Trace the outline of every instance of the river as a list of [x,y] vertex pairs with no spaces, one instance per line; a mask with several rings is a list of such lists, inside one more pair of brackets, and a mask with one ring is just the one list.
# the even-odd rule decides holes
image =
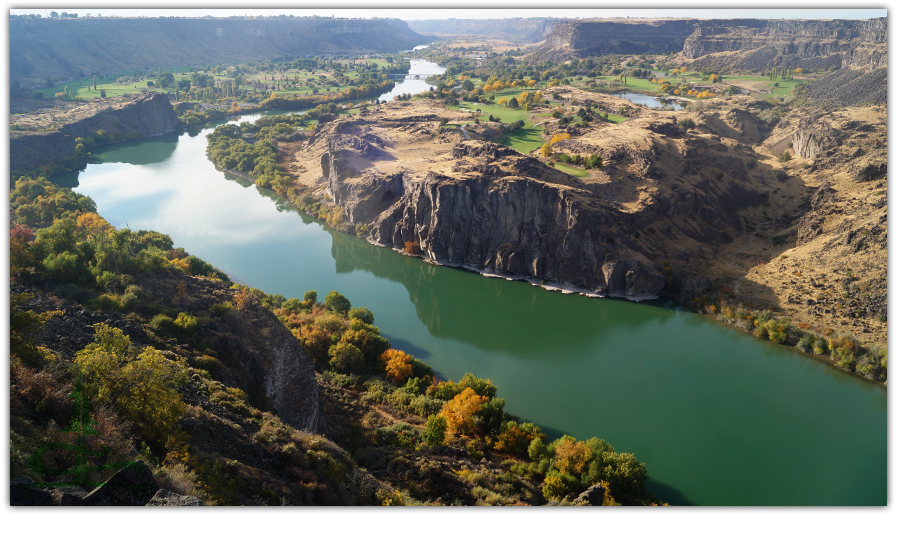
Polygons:
[[566,432],[583,440],[597,435],[613,444],[617,451],[633,452],[649,469],[648,489],[673,504],[732,505],[885,505],[887,498],[887,389],[844,374],[792,350],[749,336],[700,315],[671,310],[658,305],[569,295],[450,268],[429,265],[347,235],[324,229],[321,223],[291,209],[272,194],[215,169],[205,155],[207,129],[198,134],[180,134],[111,146],[94,153],[98,160],[66,184],[95,199],[100,214],[117,227],[158,230],[171,235],[177,245],[225,270],[237,281],[289,297],[301,297],[306,290],[340,291],[355,305],[374,311],[376,324],[395,347],[406,350],[433,367],[442,378],[458,380],[465,371],[494,380],[510,412],[542,426],[552,437]]

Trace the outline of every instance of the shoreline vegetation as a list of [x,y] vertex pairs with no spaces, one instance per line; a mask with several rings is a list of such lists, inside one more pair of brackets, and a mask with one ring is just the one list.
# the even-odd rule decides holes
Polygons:
[[[181,472],[191,483],[182,490],[214,503],[236,504],[235,489],[219,488],[231,471],[205,460],[176,422],[191,410],[181,399],[188,380],[201,383],[215,403],[233,413],[257,421],[262,430],[286,427],[267,412],[259,394],[215,381],[247,374],[227,365],[202,336],[214,322],[250,315],[253,302],[268,310],[306,349],[321,380],[347,392],[355,392],[365,403],[388,407],[407,421],[375,429],[368,437],[345,438],[345,446],[354,449],[354,462],[371,467],[404,451],[439,453],[449,448],[477,462],[490,457],[496,468],[491,477],[464,470],[455,475],[474,487],[462,503],[509,504],[570,504],[581,493],[591,490],[586,500],[599,505],[664,505],[644,490],[648,469],[630,453],[616,453],[612,446],[597,437],[583,442],[567,434],[550,442],[539,427],[504,412],[505,403],[493,382],[466,373],[458,383],[438,380],[432,369],[408,353],[393,349],[374,324],[374,315],[364,307],[354,308],[344,296],[332,290],[320,304],[316,291],[306,292],[302,299],[271,295],[245,285],[232,284],[224,272],[174,246],[170,237],[155,231],[116,230],[98,214],[92,199],[40,179],[20,178],[10,196],[15,225],[11,233],[11,273],[17,284],[11,304],[14,407],[13,472],[40,478],[24,460],[40,442],[46,420],[33,418],[49,405],[61,425],[70,418],[52,392],[77,390],[95,407],[102,407],[119,417],[116,459],[136,457],[131,441],[143,444],[140,456],[161,476]],[[94,342],[78,349],[73,362],[38,345],[34,335],[63,310],[37,313],[23,306],[40,295],[60,298],[100,313],[126,317],[130,325],[140,325],[152,343],[139,354],[118,320],[94,325]],[[202,312],[183,305],[184,298],[161,303],[152,287],[172,275],[207,280],[232,296]],[[132,404],[127,390],[111,397],[109,389],[137,370],[154,377],[155,400],[149,413]],[[372,488],[367,500],[385,505],[426,504],[427,489]],[[53,462],[62,470],[74,461],[63,456]],[[336,435],[344,436],[348,429],[332,423]],[[190,293],[184,281],[178,284],[183,295]]]

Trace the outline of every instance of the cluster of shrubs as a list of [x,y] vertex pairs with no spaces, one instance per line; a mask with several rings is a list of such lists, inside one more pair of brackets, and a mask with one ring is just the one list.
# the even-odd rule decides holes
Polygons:
[[857,340],[849,335],[835,333],[832,329],[826,328],[819,331],[809,331],[813,326],[805,323],[794,325],[788,320],[775,318],[774,313],[768,310],[754,310],[722,304],[707,306],[707,311],[715,314],[719,319],[752,332],[758,337],[768,339],[780,344],[792,346],[804,352],[828,357],[838,366],[851,372],[877,380],[886,380],[887,370],[887,349],[876,347],[865,347]]

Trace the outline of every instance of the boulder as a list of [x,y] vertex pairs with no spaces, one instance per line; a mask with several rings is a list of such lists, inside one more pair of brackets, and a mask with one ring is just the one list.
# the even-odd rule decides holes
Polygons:
[[11,481],[10,486],[10,506],[33,506],[52,505],[52,500],[51,493],[27,476],[18,476]]
[[120,470],[110,478],[83,498],[82,505],[89,506],[142,506],[152,499],[159,489],[157,484],[153,477],[150,469],[141,461],[135,461]]
[[606,489],[599,483],[590,487],[573,500],[573,505],[590,506],[599,506],[603,505],[603,502],[606,495]]

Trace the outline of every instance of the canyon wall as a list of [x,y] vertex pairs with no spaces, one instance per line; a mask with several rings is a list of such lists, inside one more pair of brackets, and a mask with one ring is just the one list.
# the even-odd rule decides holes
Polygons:
[[26,130],[10,132],[10,167],[11,171],[31,169],[71,155],[75,151],[75,138],[91,136],[101,129],[117,139],[137,139],[155,136],[175,131],[178,124],[175,112],[167,97],[160,93],[152,93],[131,99],[96,99],[84,105],[64,111],[53,110],[23,117],[15,117],[12,121]]
[[429,41],[408,28],[406,22],[395,19],[364,20],[360,19],[300,18],[254,19],[173,18],[32,19],[18,18],[10,19],[10,72],[12,80],[19,80],[25,85],[43,85],[46,79],[74,78],[78,73],[114,73],[129,70],[271,59],[282,56],[294,57],[312,55],[382,52],[392,52],[411,48]]

